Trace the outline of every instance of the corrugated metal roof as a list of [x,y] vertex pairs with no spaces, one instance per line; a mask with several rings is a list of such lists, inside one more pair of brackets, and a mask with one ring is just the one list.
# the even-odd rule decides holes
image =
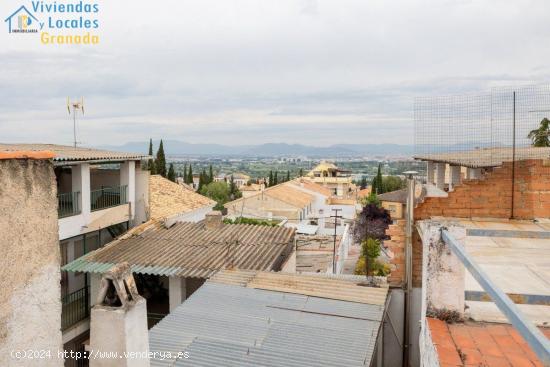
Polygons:
[[229,267],[254,270],[276,270],[291,252],[293,248],[294,230],[289,228],[239,224],[223,224],[217,229],[206,229],[203,223],[178,222],[168,229],[159,224],[150,226],[141,232],[125,236],[64,266],[62,269],[67,271],[101,273],[109,269],[112,265],[123,262],[129,262],[133,272],[149,274],[206,278],[221,269]]
[[[171,353],[187,352],[190,358],[166,359],[154,358],[150,366],[201,366],[205,367],[244,366],[284,367],[369,366],[373,356],[385,306],[319,298],[310,296],[242,287],[238,285],[221,284],[209,281],[149,331],[150,352]],[[321,283],[324,277],[317,277]]]
[[226,284],[237,284],[251,288],[270,290],[281,292],[308,295],[322,298],[353,302],[383,305],[386,299],[388,288],[387,284],[382,284],[378,287],[358,286],[364,282],[364,278],[348,277],[331,277],[308,274],[261,272],[242,272],[239,270],[223,270],[214,275],[209,281]]
[[25,151],[50,151],[55,154],[54,161],[97,161],[120,160],[139,160],[151,157],[145,154],[122,152],[116,152],[89,148],[68,146],[52,144],[0,144],[0,152]]

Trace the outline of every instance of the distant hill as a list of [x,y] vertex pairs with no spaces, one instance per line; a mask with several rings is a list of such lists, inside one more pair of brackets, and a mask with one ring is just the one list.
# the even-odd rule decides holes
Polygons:
[[[262,157],[285,156],[334,157],[373,156],[395,156],[412,155],[414,150],[414,145],[382,144],[338,144],[325,147],[320,147],[298,144],[276,143],[269,143],[257,145],[248,145],[230,146],[218,144],[197,144],[174,140],[164,140],[163,142],[166,155],[172,156],[183,155],[239,156]],[[148,145],[148,141],[141,142],[129,142],[119,146],[112,145],[98,146],[98,148],[110,150],[132,152],[140,152],[147,153]],[[154,141],[154,146],[155,152],[158,147],[158,141]]]

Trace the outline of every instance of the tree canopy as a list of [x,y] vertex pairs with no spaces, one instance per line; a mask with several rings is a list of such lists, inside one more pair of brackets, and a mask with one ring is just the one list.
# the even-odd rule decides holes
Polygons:
[[533,147],[550,147],[550,120],[547,118],[543,118],[541,121],[538,129],[531,130],[528,135],[528,138],[531,139]]
[[169,168],[167,175],[167,177],[170,181],[174,182],[176,181],[176,177],[173,163],[170,163]]
[[161,175],[162,177],[166,177],[167,175],[166,162],[162,139],[161,138],[159,148],[156,155],[155,165],[156,173]]

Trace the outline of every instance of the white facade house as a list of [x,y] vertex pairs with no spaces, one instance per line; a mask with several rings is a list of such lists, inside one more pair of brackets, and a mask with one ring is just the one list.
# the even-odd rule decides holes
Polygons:
[[[149,157],[146,155],[49,144],[0,144],[0,151],[45,151],[53,153],[54,172],[56,177],[59,242],[62,266],[104,245],[134,226],[148,219],[148,184],[149,172],[141,169],[141,160]],[[87,332],[89,328],[90,282],[89,276],[61,271],[61,296],[62,304],[61,327],[63,334],[63,341],[66,350],[82,346],[77,338],[87,338]]]

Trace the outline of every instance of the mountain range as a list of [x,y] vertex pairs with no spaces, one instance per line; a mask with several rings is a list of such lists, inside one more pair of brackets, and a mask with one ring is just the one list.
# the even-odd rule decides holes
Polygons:
[[[349,157],[372,156],[408,156],[413,154],[414,149],[414,145],[384,144],[337,144],[326,147],[322,147],[298,144],[276,143],[268,143],[256,145],[244,145],[232,146],[217,144],[198,144],[175,140],[163,140],[165,155],[170,156],[190,155],[211,156],[228,156],[261,157],[297,156],[320,157]],[[130,152],[147,152],[149,143],[147,140],[142,142],[129,142],[122,145],[111,145],[97,146],[101,149]],[[159,141],[153,141],[155,152],[158,147]]]

